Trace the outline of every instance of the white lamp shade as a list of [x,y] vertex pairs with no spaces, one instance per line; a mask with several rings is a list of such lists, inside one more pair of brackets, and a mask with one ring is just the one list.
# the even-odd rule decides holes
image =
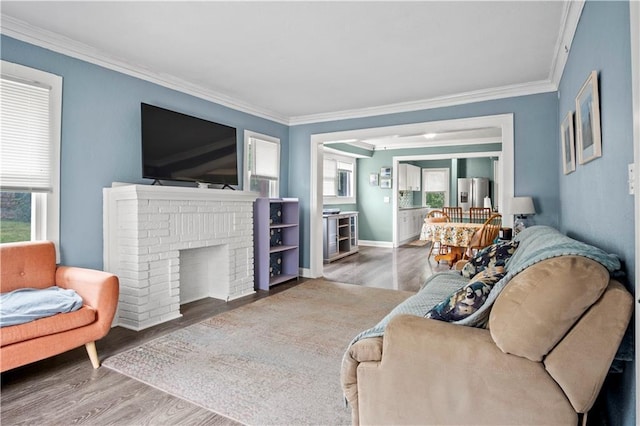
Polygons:
[[519,215],[531,215],[536,213],[532,198],[533,197],[514,197],[507,201],[505,211],[506,214]]

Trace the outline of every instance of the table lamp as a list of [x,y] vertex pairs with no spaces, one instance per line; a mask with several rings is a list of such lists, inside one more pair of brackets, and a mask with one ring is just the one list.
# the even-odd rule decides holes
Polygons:
[[505,210],[505,213],[515,215],[516,219],[514,223],[514,230],[516,234],[525,228],[527,224],[526,221],[528,216],[536,213],[532,198],[533,197],[514,197],[508,200]]

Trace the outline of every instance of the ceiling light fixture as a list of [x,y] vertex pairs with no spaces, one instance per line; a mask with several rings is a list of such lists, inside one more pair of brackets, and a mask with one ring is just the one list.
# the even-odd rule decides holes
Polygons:
[[425,133],[423,136],[427,139],[432,139],[436,137],[438,135],[435,133]]

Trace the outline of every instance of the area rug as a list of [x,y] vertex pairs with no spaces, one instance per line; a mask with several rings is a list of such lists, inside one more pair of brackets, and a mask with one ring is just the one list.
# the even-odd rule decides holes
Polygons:
[[423,240],[417,239],[419,240],[415,240],[407,244],[411,246],[416,246],[421,247],[425,246],[430,243],[430,240]]
[[163,336],[135,348],[105,359],[104,366],[241,423],[252,425],[327,425],[350,424],[350,409],[344,406],[339,378],[342,357],[350,341],[361,331],[373,326],[398,304],[414,293],[330,282],[323,280],[312,280],[292,288]]

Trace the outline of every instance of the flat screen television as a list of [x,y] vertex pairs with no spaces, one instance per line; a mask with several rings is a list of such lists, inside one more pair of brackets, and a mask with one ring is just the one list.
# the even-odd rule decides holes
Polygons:
[[198,118],[147,104],[141,102],[141,121],[143,177],[158,180],[187,181],[226,185],[238,185],[236,128]]

